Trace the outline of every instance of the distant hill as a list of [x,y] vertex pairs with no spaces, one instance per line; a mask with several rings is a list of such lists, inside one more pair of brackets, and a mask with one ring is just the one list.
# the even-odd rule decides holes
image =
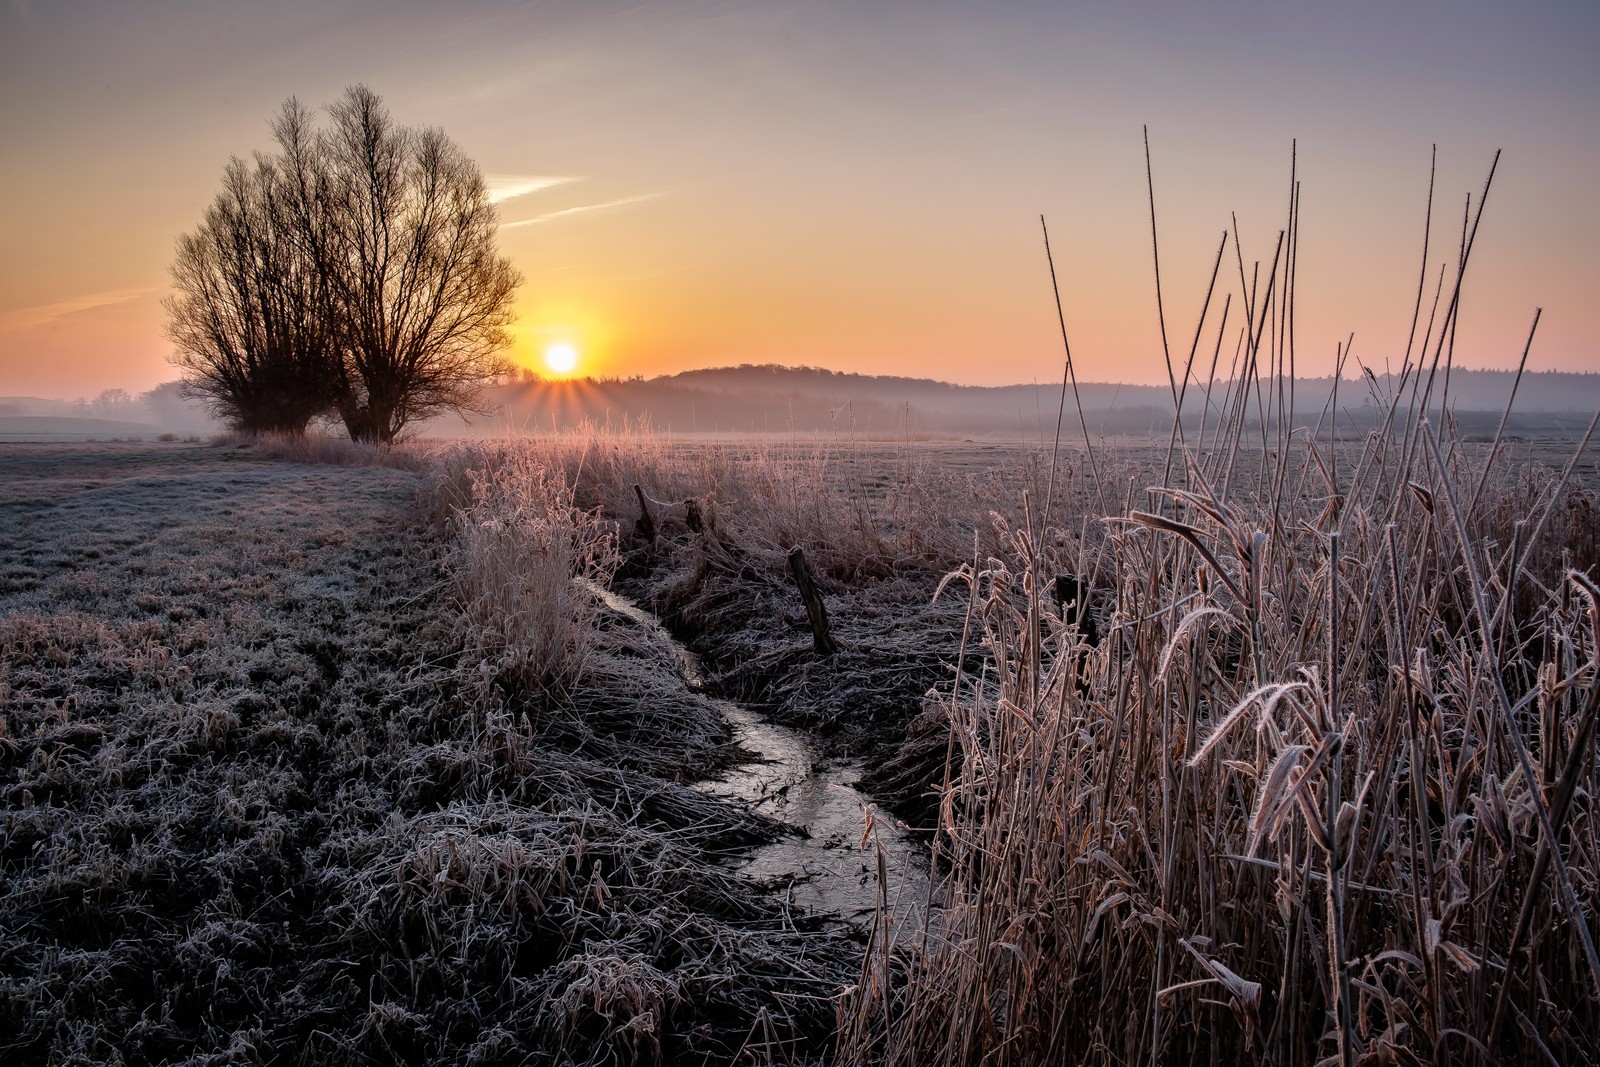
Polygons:
[[[780,390],[816,395],[843,396],[926,406],[929,411],[986,409],[996,411],[1033,409],[1047,395],[1052,413],[1060,395],[1061,381],[993,387],[972,387],[910,377],[872,376],[804,367],[749,365],[684,372],[658,379],[718,391]],[[1517,389],[1515,412],[1590,415],[1600,406],[1600,373],[1525,372]],[[1516,376],[1513,371],[1455,370],[1448,377],[1449,399],[1462,411],[1502,411]],[[1079,381],[1076,392],[1086,410],[1109,411],[1121,408],[1156,408],[1167,414],[1172,406],[1170,387]],[[1296,383],[1297,411],[1318,411],[1332,394],[1333,378],[1299,378]],[[1364,378],[1348,378],[1340,381],[1341,403],[1361,403],[1368,394]],[[1393,375],[1381,375],[1375,381],[1385,394],[1398,384]],[[1197,403],[1203,387],[1191,381],[1186,403]],[[1436,385],[1436,393],[1445,387],[1442,373]],[[1220,395],[1227,383],[1219,383],[1213,390]]]
[[[29,435],[67,434],[67,438],[56,437],[50,439],[81,439],[86,436],[158,435],[165,432],[187,435],[215,433],[220,427],[202,407],[182,398],[177,382],[168,382],[136,397],[119,390],[107,390],[94,400],[81,399],[73,401],[25,396],[0,396],[0,432],[8,441]],[[56,429],[46,429],[45,419],[66,420]]]
[[[617,426],[644,422],[661,431],[709,433],[850,433],[878,436],[1047,436],[1054,431],[1061,394],[1061,381],[990,387],[963,386],[921,378],[870,375],[766,364],[703,369],[649,378],[549,381],[531,377],[492,388],[485,401],[495,414],[467,419],[446,415],[419,428],[425,436],[464,436],[533,429],[568,428],[587,422]],[[0,397],[0,434],[29,433],[17,419],[74,419],[76,437],[208,433],[220,428],[199,407],[183,399],[174,381],[134,398],[73,402],[27,397]],[[1570,433],[1600,409],[1600,373],[1535,372],[1522,376],[1509,428],[1523,434]],[[1091,435],[1165,433],[1171,426],[1173,403],[1169,387],[1080,381],[1077,392]],[[1511,371],[1454,370],[1449,377],[1447,400],[1461,429],[1470,434],[1493,431],[1515,378]],[[1340,431],[1364,429],[1400,383],[1386,375],[1337,382]],[[1299,378],[1294,383],[1296,422],[1314,425],[1331,403],[1336,382],[1330,378]],[[1184,399],[1185,423],[1198,422],[1204,406],[1204,389],[1191,382]],[[1068,400],[1067,429],[1080,434],[1077,411]],[[1441,374],[1435,385],[1435,407],[1446,385]],[[1215,404],[1227,393],[1226,382],[1214,387]],[[32,423],[34,433],[44,433],[43,423]]]
[[[1600,373],[1546,372],[1525,372],[1518,387],[1514,412],[1525,414],[1552,414],[1591,417],[1600,406]],[[1467,370],[1452,370],[1449,381],[1450,402],[1459,410],[1501,412],[1515,376],[1511,371]]]
[[[901,435],[1046,434],[1054,430],[1061,393],[1061,382],[975,387],[908,377],[863,375],[803,367],[747,365],[690,371],[652,378],[557,381],[530,379],[498,387],[490,398],[498,413],[489,419],[437,420],[423,432],[445,435],[573,426],[585,421],[615,425],[645,421],[660,430],[681,432],[846,432]],[[1534,433],[1564,429],[1600,410],[1600,374],[1547,373],[1525,374],[1518,390],[1512,425]],[[1164,433],[1171,425],[1173,403],[1169,387],[1080,382],[1077,391],[1091,434]],[[1497,422],[1515,376],[1509,371],[1453,371],[1447,401],[1465,430]],[[1371,379],[1346,379],[1337,383],[1341,425],[1361,426],[1374,416],[1381,400],[1400,385],[1387,375]],[[1336,383],[1330,378],[1300,378],[1294,383],[1296,422],[1314,424],[1330,403]],[[1191,383],[1183,403],[1186,421],[1199,420],[1205,390]],[[1435,386],[1435,407],[1444,387],[1442,374]],[[1076,431],[1077,413],[1069,400],[1069,420]],[[1213,390],[1219,404],[1227,386],[1218,384]]]
[[153,440],[166,431],[160,426],[146,423],[91,417],[78,417],[62,415],[11,415],[0,413],[0,442],[56,442],[137,438]]

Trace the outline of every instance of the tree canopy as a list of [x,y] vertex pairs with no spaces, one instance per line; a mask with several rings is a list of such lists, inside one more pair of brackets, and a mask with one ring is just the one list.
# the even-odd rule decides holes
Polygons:
[[476,410],[479,388],[509,368],[498,352],[507,344],[512,298],[521,276],[495,248],[497,218],[478,167],[439,129],[398,127],[371,89],[355,85],[330,109],[325,127],[295,99],[287,100],[272,127],[278,152],[229,163],[221,190],[195,233],[180,237],[172,273],[176,293],[168,300],[169,330],[189,391],[208,400],[217,415],[240,429],[301,432],[316,415],[337,416],[353,439],[388,443],[414,423],[445,410]]

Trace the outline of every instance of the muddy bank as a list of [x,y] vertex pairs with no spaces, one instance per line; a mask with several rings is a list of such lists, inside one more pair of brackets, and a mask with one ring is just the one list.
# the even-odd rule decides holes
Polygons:
[[[852,769],[862,794],[920,832],[927,833],[936,822],[936,788],[942,779],[948,732],[943,707],[929,695],[952,682],[967,608],[959,593],[933,599],[944,572],[911,564],[872,576],[818,574],[838,652],[825,658],[814,653],[809,623],[781,550],[746,546],[713,533],[671,529],[651,545],[634,538],[616,586],[649,609],[693,652],[704,670],[704,690],[758,712],[766,721],[804,735],[827,763]],[[979,666],[978,650],[966,650],[969,669]]]

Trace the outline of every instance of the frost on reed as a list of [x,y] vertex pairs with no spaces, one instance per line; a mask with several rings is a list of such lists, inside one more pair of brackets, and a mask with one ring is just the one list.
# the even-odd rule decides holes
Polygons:
[[[1491,479],[1472,515],[1458,510],[1474,464],[1446,456],[1398,484],[1375,439],[1338,519],[1309,486],[1254,501],[1175,491],[1168,514],[1135,513],[1115,528],[1102,561],[1109,636],[1094,650],[1059,619],[1039,580],[1056,569],[1020,535],[1015,554],[963,569],[957,579],[972,596],[972,635],[993,657],[982,676],[962,678],[948,702],[957,775],[945,793],[937,848],[949,873],[946,904],[917,953],[870,959],[846,1026],[846,1062],[1230,1062],[1585,1061],[1600,1029],[1591,917],[1600,901],[1597,719],[1596,558],[1562,550],[1591,538],[1594,497],[1563,489],[1552,474],[1532,472],[1533,492]],[[1485,526],[1484,518],[1516,500],[1527,529]]]
[[[892,443],[810,438],[713,443],[673,439],[642,430],[586,429],[519,439],[461,454],[461,474],[446,477],[440,505],[460,506],[473,490],[465,470],[478,465],[480,480],[520,478],[512,471],[536,472],[571,488],[570,504],[616,535],[621,552],[614,585],[651,608],[701,659],[717,694],[760,705],[765,714],[786,725],[825,733],[853,756],[871,761],[896,751],[929,688],[945,677],[960,629],[960,607],[928,599],[942,572],[959,562],[972,542],[971,520],[1027,482],[1031,450],[1018,446],[1007,453],[1022,469],[968,474],[938,467],[928,451]],[[825,664],[816,661],[786,557],[795,545],[803,546],[830,599],[835,632],[845,647]],[[582,642],[591,651],[580,674],[586,694],[596,691],[611,657],[596,655],[593,631]],[[649,503],[656,537],[638,527],[641,496]],[[924,780],[912,768],[905,794],[919,801]],[[900,787],[879,791],[899,798]]]
[[[1587,434],[1565,467],[1465,445],[1430,419],[1446,377],[1454,300],[1432,326],[1433,361],[1409,359],[1394,394],[1372,387],[1379,425],[1355,445],[1336,441],[1331,425],[1291,431],[1282,402],[1289,385],[1278,317],[1258,302],[1240,343],[1246,371],[1214,396],[1203,375],[1208,422],[1175,430],[1164,479],[1112,510],[1099,544],[1068,559],[1052,548],[1048,515],[1011,531],[1008,551],[978,556],[949,579],[970,598],[968,638],[988,659],[944,691],[951,739],[936,851],[944,895],[924,928],[877,941],[840,1013],[843,1064],[1594,1063],[1600,1031],[1600,968],[1593,945],[1600,894],[1600,770],[1594,733],[1600,712],[1600,556],[1595,552],[1596,497],[1572,473],[1596,474]],[[1091,576],[1103,639],[1096,648],[1060,617],[1045,582],[1062,571]]]
[[793,545],[803,545],[824,573],[847,585],[862,584],[906,571],[940,570],[964,556],[970,546],[973,515],[1001,504],[1017,479],[986,470],[982,479],[942,470],[923,448],[834,437],[764,438],[740,443],[687,441],[659,434],[641,425],[620,430],[589,425],[567,432],[526,437],[472,450],[467,462],[491,473],[513,462],[522,470],[540,470],[572,489],[571,505],[596,515],[626,537],[640,513],[637,493],[644,492],[668,541],[684,540],[688,504],[692,502],[711,539],[759,555],[777,553],[776,573],[784,573],[783,556]]
[[486,670],[532,690],[571,681],[581,670],[587,632],[596,608],[594,597],[573,583],[573,578],[608,579],[616,561],[616,537],[595,512],[576,506],[573,486],[561,474],[536,463],[527,449],[485,447],[448,454],[437,495],[448,510],[453,531],[451,585],[466,622],[468,654]]

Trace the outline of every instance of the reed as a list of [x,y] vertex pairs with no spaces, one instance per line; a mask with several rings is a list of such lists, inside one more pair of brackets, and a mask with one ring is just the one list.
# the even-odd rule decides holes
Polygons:
[[[1592,489],[1574,486],[1574,469],[1593,471],[1592,426],[1562,466],[1464,445],[1434,397],[1443,392],[1471,231],[1460,250],[1455,291],[1400,372],[1412,390],[1377,396],[1382,426],[1355,444],[1336,439],[1337,407],[1315,429],[1299,429],[1290,410],[1293,220],[1266,275],[1243,287],[1242,375],[1189,383],[1215,415],[1197,442],[1175,427],[1167,474],[1106,519],[1094,558],[1062,554],[1054,528],[1032,525],[952,571],[946,583],[966,593],[980,665],[942,689],[951,753],[933,850],[944,879],[921,933],[869,958],[862,980],[841,1003],[841,1064],[1592,1062],[1600,1025],[1600,974],[1591,925],[1600,897],[1600,764],[1594,744],[1600,677]],[[1059,572],[1099,575],[1092,597],[1105,638],[1095,647],[1055,610],[1047,580]]]
[[453,534],[450,568],[452,590],[465,622],[465,652],[486,668],[483,674],[512,679],[528,690],[567,684],[581,673],[596,602],[573,579],[608,580],[616,564],[616,535],[595,514],[576,505],[573,485],[523,450],[496,450],[491,458],[470,448],[449,458],[434,497],[461,502],[447,505]]

